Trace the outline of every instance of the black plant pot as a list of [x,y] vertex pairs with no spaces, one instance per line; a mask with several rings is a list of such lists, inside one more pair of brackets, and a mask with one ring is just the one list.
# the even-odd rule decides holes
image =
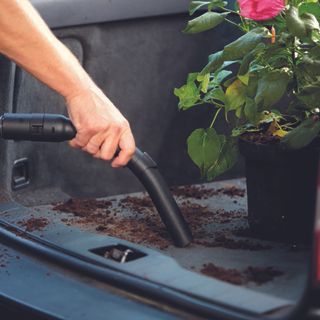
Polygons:
[[256,235],[264,239],[296,243],[309,243],[312,238],[315,209],[316,187],[319,149],[312,146],[297,150],[284,150],[277,144],[262,144],[247,141],[245,138],[239,138],[239,149],[241,154],[245,157],[248,201],[248,216],[250,229]]

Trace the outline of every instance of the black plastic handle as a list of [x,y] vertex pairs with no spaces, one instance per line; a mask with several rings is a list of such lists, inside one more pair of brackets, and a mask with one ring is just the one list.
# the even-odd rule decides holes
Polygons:
[[[184,219],[177,204],[169,190],[167,185],[159,171],[157,165],[147,153],[141,151],[137,148],[134,156],[127,166],[136,176],[141,182],[150,196],[175,245],[179,247],[186,247],[193,239],[191,231],[188,225]],[[60,142],[70,140],[76,136],[76,130],[69,118],[58,114],[37,114],[39,113],[29,114],[6,113],[0,117],[0,135],[3,139],[12,140],[37,141],[48,142]]]

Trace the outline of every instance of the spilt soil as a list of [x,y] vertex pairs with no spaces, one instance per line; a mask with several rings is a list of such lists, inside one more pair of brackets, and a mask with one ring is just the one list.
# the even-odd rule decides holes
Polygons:
[[82,217],[84,217],[93,213],[98,209],[106,209],[112,205],[112,202],[110,201],[91,199],[70,199],[64,203],[56,205],[53,209],[53,210],[65,212],[72,213],[77,216]]
[[[171,240],[168,235],[167,231],[153,205],[152,201],[149,196],[140,197],[129,196],[119,201],[117,208],[129,209],[131,213],[129,217],[120,216],[119,211],[110,207],[113,204],[109,201],[88,199],[71,199],[64,203],[54,207],[53,210],[73,213],[76,218],[63,218],[62,221],[69,225],[75,224],[80,225],[93,225],[96,231],[143,245],[165,249],[171,244]],[[212,235],[210,230],[206,231],[206,227],[211,224],[227,224],[238,219],[246,220],[246,212],[242,210],[225,211],[220,209],[213,212],[208,207],[192,202],[188,199],[179,204],[182,213],[189,225],[195,238],[195,243],[207,247],[221,247],[229,249],[236,249],[249,250],[253,251],[270,249],[271,246],[264,245],[246,240],[235,240],[230,237],[230,231],[220,232],[215,234],[215,238],[211,239]],[[226,191],[235,190],[239,194],[239,190],[231,187]]]
[[0,252],[0,266],[1,268],[5,268],[7,266],[10,256],[7,249],[2,249]]
[[245,269],[241,271],[236,269],[230,269],[217,266],[212,263],[207,263],[209,264],[204,264],[202,270],[201,268],[201,273],[207,276],[215,278],[232,284],[239,285],[243,285],[252,282],[258,285],[261,285],[268,282],[273,280],[276,277],[282,276],[285,273],[272,267],[255,267],[249,266]]
[[149,196],[145,196],[141,198],[137,197],[127,196],[127,197],[121,200],[120,201],[120,206],[123,208],[129,208],[132,210],[136,213],[148,213],[149,211],[154,209],[154,206],[152,201],[150,197]]
[[253,282],[260,285],[271,281],[276,277],[278,277],[284,275],[284,272],[275,268],[270,266],[268,267],[254,267],[250,266],[246,268],[244,272],[249,282]]
[[26,220],[22,220],[17,222],[19,226],[24,227],[26,232],[38,231],[42,230],[49,224],[49,220],[45,218],[39,218],[31,217],[31,218]]
[[208,241],[210,240],[195,240],[195,243],[206,247],[221,247],[229,249],[237,250],[241,250],[258,251],[272,249],[272,246],[264,244],[258,243],[248,240],[236,240],[232,238],[228,237],[224,234],[219,234],[215,236],[214,240]]
[[[87,199],[71,199],[64,203],[54,207],[53,210],[73,213],[77,218],[62,218],[63,222],[70,225],[90,225],[94,226],[96,231],[105,233],[110,236],[116,237],[140,244],[147,245],[152,245],[161,249],[165,249],[170,244],[170,240],[167,234],[167,232],[153,206],[152,200],[148,197],[141,198],[129,196],[119,201],[118,208],[129,208],[135,215],[127,217],[118,217],[119,209],[110,209],[111,201]],[[81,206],[82,200],[88,209],[81,210]],[[143,217],[141,213],[147,214]],[[76,207],[74,204],[76,201]]]
[[[64,203],[54,206],[53,210],[71,213],[74,215],[67,218],[61,220],[69,225],[88,226],[94,227],[96,231],[139,244],[158,248],[162,250],[167,248],[171,244],[171,240],[149,196],[145,195],[141,197],[128,196],[120,200],[109,201],[92,199],[71,199]],[[247,214],[244,209],[227,211],[221,209],[213,210],[206,206],[192,201],[192,199],[201,199],[215,195],[225,195],[231,198],[245,196],[245,190],[234,186],[218,189],[207,189],[202,187],[186,186],[188,187],[173,188],[173,193],[180,198],[179,206],[183,215],[188,223],[195,238],[194,243],[205,247],[220,247],[228,249],[256,251],[267,250],[273,248],[268,244],[262,243],[254,240],[248,228],[235,229],[234,221],[242,221],[246,226]],[[203,266],[201,273],[237,285],[242,285],[252,282],[258,285],[268,282],[284,273],[271,267],[262,268],[250,266],[243,270],[226,269],[210,263]],[[223,228],[213,234],[209,224],[219,224]]]
[[195,186],[191,185],[189,186],[175,187],[171,187],[170,189],[173,195],[177,197],[187,198],[202,199],[207,199],[213,196],[223,194],[227,195],[231,197],[244,197],[246,193],[245,189],[239,188],[235,186],[226,187],[217,189],[211,189],[213,188],[208,189],[203,186]]

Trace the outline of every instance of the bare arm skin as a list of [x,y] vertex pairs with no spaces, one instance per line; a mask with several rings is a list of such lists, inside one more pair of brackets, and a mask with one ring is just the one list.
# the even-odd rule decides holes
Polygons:
[[69,144],[74,147],[80,148],[98,158],[111,161],[118,146],[121,150],[120,154],[112,162],[112,167],[118,167],[126,165],[133,155],[135,150],[135,142],[128,122],[114,105],[94,83],[75,57],[54,35],[28,0],[0,0],[0,52],[8,57],[65,98],[69,115],[77,130],[77,136]]

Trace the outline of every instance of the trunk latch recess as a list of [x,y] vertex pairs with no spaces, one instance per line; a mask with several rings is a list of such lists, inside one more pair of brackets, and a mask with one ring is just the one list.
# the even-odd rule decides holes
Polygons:
[[122,245],[113,245],[115,246],[110,246],[98,248],[90,250],[93,253],[111,260],[121,263],[125,263],[136,260],[138,259],[146,256],[146,254],[142,252],[126,246]]

